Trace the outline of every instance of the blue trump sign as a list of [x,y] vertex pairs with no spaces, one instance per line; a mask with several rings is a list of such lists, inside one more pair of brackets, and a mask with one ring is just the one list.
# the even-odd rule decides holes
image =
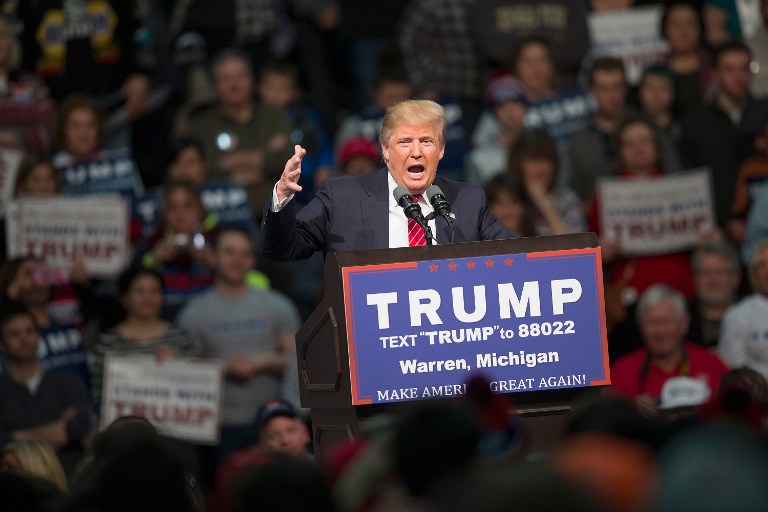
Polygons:
[[462,395],[469,376],[479,372],[489,378],[493,390],[499,393],[607,385],[610,381],[603,301],[600,249],[582,249],[347,267],[342,270],[346,311],[352,400],[355,405]]
[[94,158],[84,161],[77,161],[64,152],[55,155],[54,164],[58,170],[66,193],[73,195],[104,193],[117,193],[127,197],[133,201],[143,192],[143,186],[130,151],[126,149],[103,150]]
[[[221,181],[206,181],[199,185],[200,197],[205,209],[216,214],[218,223],[238,226],[249,231],[255,240],[257,236],[257,231],[246,191],[242,185],[236,183]],[[144,237],[152,237],[160,223],[160,215],[163,187],[156,187],[146,192],[142,198],[138,201],[136,209],[141,223],[141,232]]]

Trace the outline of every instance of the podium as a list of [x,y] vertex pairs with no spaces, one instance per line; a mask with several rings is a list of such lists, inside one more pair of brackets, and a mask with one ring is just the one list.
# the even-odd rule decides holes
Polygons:
[[[443,262],[464,261],[468,258],[482,262],[504,255],[522,255],[592,248],[597,260],[598,291],[596,299],[600,314],[602,340],[596,340],[601,343],[605,380],[597,384],[609,384],[602,288],[602,275],[599,268],[598,240],[594,233],[576,234],[390,249],[332,253],[327,254],[324,271],[325,285],[324,297],[296,334],[300,394],[302,406],[311,409],[315,452],[319,459],[334,445],[342,441],[354,439],[361,435],[367,422],[383,412],[392,412],[407,405],[403,403],[370,403],[353,405],[354,369],[350,369],[350,326],[345,298],[345,269],[410,262]],[[586,394],[600,393],[600,386],[593,385],[508,393],[510,408],[519,418],[529,437],[529,446],[531,450],[545,451],[555,443],[561,434],[573,400]],[[445,272],[446,279],[456,275]]]

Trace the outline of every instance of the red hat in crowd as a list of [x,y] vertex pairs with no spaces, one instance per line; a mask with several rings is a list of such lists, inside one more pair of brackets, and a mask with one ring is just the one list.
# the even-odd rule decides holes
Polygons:
[[340,161],[342,165],[347,164],[353,157],[361,157],[376,161],[380,160],[380,154],[378,146],[375,142],[363,137],[356,137],[351,139],[350,139],[343,144],[340,153]]

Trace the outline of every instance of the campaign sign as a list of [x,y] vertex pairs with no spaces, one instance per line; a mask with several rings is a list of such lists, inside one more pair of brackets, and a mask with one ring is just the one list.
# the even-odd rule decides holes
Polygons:
[[[242,185],[236,183],[223,181],[206,181],[199,186],[201,200],[207,211],[215,213],[219,224],[235,225],[241,227],[251,233],[255,240],[257,236],[257,232],[246,190]],[[143,237],[148,238],[154,235],[157,227],[160,223],[160,213],[163,188],[158,187],[148,190],[137,203],[136,208],[141,224],[141,232]]]
[[660,61],[668,50],[668,46],[661,34],[659,29],[664,6],[660,5],[650,5],[612,12],[594,12],[589,15],[588,21],[592,50],[595,55],[611,55],[623,59],[629,82],[634,85],[638,84],[644,69],[650,64]]
[[218,444],[221,403],[223,384],[223,372],[221,364],[207,360],[195,360],[187,358],[177,358],[157,362],[153,356],[132,354],[111,354],[106,355],[101,415],[101,426],[105,427],[117,418],[129,415],[145,417],[164,435],[202,444]]
[[342,268],[346,314],[352,398],[353,405],[412,400],[461,395],[470,376],[480,373],[490,380],[493,391],[501,393],[608,385],[610,381],[603,301],[600,248],[474,257]]
[[133,208],[137,200],[143,193],[143,185],[130,151],[126,149],[101,150],[97,158],[86,161],[76,161],[69,155],[65,153],[58,153],[54,158],[54,164],[58,171],[63,184],[64,192],[70,195],[117,193],[129,199]]
[[74,261],[81,260],[90,276],[113,276],[120,272],[128,262],[129,251],[128,236],[128,208],[126,200],[119,196],[93,196],[85,198],[79,197],[24,198],[11,203],[8,208],[8,217],[6,229],[6,237],[9,255],[13,257],[32,255],[44,258],[49,267],[68,269]]
[[598,189],[601,231],[603,235],[619,242],[622,254],[629,255],[661,254],[690,249],[695,245],[702,233],[713,228],[715,224],[710,172],[707,168],[684,173],[638,179],[614,178],[601,178],[598,182]]
[[551,135],[560,143],[567,142],[572,135],[585,129],[589,124],[591,116],[595,108],[594,100],[590,96],[579,89],[562,92],[551,98],[534,102],[528,106],[524,121],[526,127],[533,128],[546,128]]

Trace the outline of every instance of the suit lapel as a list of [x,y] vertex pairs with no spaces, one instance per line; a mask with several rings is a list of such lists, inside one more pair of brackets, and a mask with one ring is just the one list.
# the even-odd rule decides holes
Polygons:
[[389,247],[389,199],[387,175],[388,171],[384,168],[371,173],[369,182],[365,188],[366,195],[360,199],[360,205],[363,227],[366,232],[369,246],[359,249],[376,249]]

